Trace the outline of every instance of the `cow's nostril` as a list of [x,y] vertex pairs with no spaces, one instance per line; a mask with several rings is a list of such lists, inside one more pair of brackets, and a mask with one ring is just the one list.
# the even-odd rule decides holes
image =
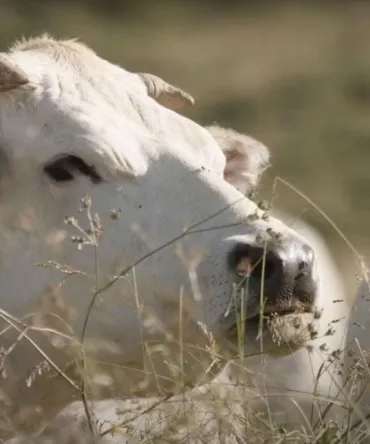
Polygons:
[[238,245],[232,253],[230,257],[230,263],[233,269],[237,271],[240,274],[252,277],[259,281],[265,280],[265,282],[270,281],[273,277],[277,275],[282,266],[280,258],[273,252],[259,247],[247,245]]
[[267,281],[273,276],[276,274],[277,267],[277,263],[270,257],[265,257],[261,256],[259,260],[253,264],[252,262],[252,264],[251,275],[257,279],[261,281],[263,280]]

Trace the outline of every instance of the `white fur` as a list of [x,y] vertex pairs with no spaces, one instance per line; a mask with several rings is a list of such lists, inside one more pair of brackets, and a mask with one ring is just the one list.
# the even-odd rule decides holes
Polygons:
[[[199,326],[199,322],[221,342],[224,330],[222,318],[230,303],[234,274],[227,268],[226,257],[238,238],[251,243],[271,229],[296,243],[305,241],[304,237],[276,218],[262,218],[263,212],[251,201],[243,196],[255,185],[268,160],[267,150],[262,144],[252,149],[248,142],[243,156],[242,142],[234,149],[245,162],[226,164],[230,150],[217,140],[217,130],[208,131],[192,121],[163,106],[150,97],[142,77],[111,64],[77,42],[57,42],[44,37],[15,45],[7,55],[8,60],[29,76],[29,83],[0,94],[0,145],[5,159],[0,168],[0,282],[1,308],[15,317],[22,318],[31,312],[43,312],[31,318],[37,327],[55,328],[65,333],[63,337],[27,330],[53,361],[63,368],[67,358],[61,349],[63,343],[74,344],[69,338],[80,339],[95,287],[102,288],[123,270],[138,261],[136,266],[97,297],[89,314],[85,345],[91,359],[128,366],[137,377],[147,351],[143,344],[156,341],[159,348],[165,338],[171,342],[176,355],[190,343],[189,359],[175,364],[198,374],[198,365],[190,357],[198,353],[192,345],[203,347],[208,340]],[[3,315],[3,328],[8,326],[6,348],[19,339],[6,360],[7,379],[0,385],[1,393],[16,405],[37,396],[43,406],[45,389],[56,405],[45,404],[49,416],[59,405],[51,382],[42,385],[43,378],[36,378],[29,390],[24,382],[31,369],[43,359],[24,335],[24,325]],[[95,185],[81,173],[63,187],[55,185],[43,172],[43,166],[60,155],[69,153],[78,156],[95,168],[103,181]],[[75,216],[83,228],[90,226],[84,210],[79,214],[80,199],[87,194],[92,197],[92,215],[98,214],[104,225],[96,256],[94,247],[88,244],[80,251],[70,240],[70,235],[81,236],[79,230],[63,223],[64,216]],[[342,290],[340,285],[333,291],[331,281],[335,272],[319,242],[316,249],[319,279],[318,306],[327,309]],[[34,266],[50,261],[84,273],[63,274],[58,268]],[[330,310],[319,322],[319,344],[333,314]],[[302,385],[301,366],[288,378],[294,388]],[[162,365],[172,358],[157,351],[149,364]],[[246,353],[259,350],[259,343],[253,341],[246,343]],[[179,308],[181,304],[184,318],[179,342]],[[177,242],[161,249],[153,256],[150,252],[176,238]],[[306,354],[302,349],[292,361],[278,358],[289,368],[296,357]],[[172,87],[157,101],[170,104],[165,95],[174,93]],[[121,211],[118,221],[110,218],[112,209]],[[194,226],[193,233],[180,237],[183,232]],[[338,334],[329,346],[336,348]],[[259,216],[256,221],[247,218],[255,213]],[[315,370],[323,360],[319,356]],[[234,187],[240,185],[243,195]]]
[[[323,412],[326,406],[327,396],[335,398],[343,383],[342,378],[337,373],[341,368],[342,358],[332,366],[327,360],[331,352],[339,348],[343,350],[343,344],[348,308],[346,301],[333,303],[328,297],[322,320],[323,333],[325,326],[333,326],[336,330],[336,334],[320,338],[312,343],[314,349],[310,353],[304,349],[285,357],[259,357],[244,359],[243,370],[239,361],[232,362],[209,384],[205,384],[182,395],[176,395],[163,402],[157,397],[150,398],[110,399],[94,402],[91,407],[98,422],[98,431],[102,433],[113,427],[114,433],[105,435],[101,442],[120,444],[129,444],[140,442],[140,437],[157,436],[179,441],[186,436],[189,443],[194,444],[205,442],[235,444],[239,442],[235,436],[245,438],[244,419],[246,414],[252,426],[248,429],[248,437],[252,443],[261,434],[262,422],[256,420],[264,412],[265,421],[269,423],[266,405],[267,401],[274,424],[296,424],[297,440],[301,432],[297,424],[301,424],[305,429],[311,420],[311,409],[313,409],[313,423],[317,420],[319,411]],[[72,438],[90,437],[85,410],[80,400],[70,404],[57,415],[40,435],[35,438],[35,444],[39,444],[39,439],[52,439],[51,444],[62,444]],[[279,214],[286,222],[291,224],[313,243],[320,265],[325,271],[324,278],[321,284],[323,291],[335,294],[338,300],[345,299],[344,287],[338,270],[321,236],[307,224],[296,221],[284,214]],[[326,418],[336,416],[341,421],[345,415],[341,408],[336,411],[335,406]],[[25,444],[30,442],[30,435],[24,441],[20,437],[6,444]],[[316,376],[320,367],[324,362],[324,372],[317,385]],[[219,421],[224,421],[227,425],[220,435]],[[319,345],[327,343],[327,351],[320,350]],[[113,425],[128,424],[115,429]],[[346,317],[340,322],[333,322],[342,317]],[[181,424],[171,429],[170,424]],[[144,411],[153,406],[147,413]]]

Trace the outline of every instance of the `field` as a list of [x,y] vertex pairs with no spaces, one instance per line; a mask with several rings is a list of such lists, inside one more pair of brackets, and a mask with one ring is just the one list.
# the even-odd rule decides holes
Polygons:
[[[352,249],[367,258],[370,251],[369,221],[370,157],[370,45],[370,3],[362,1],[283,1],[221,2],[203,1],[111,2],[110,7],[99,1],[68,1],[2,0],[0,7],[0,44],[3,49],[20,37],[47,32],[58,37],[78,37],[104,57],[132,71],[154,73],[190,92],[196,99],[195,107],[183,112],[201,124],[217,123],[254,136],[266,144],[272,152],[272,167],[263,178],[259,199],[270,200],[274,190],[274,206],[310,223],[323,234],[334,254],[351,296],[356,288],[359,270]],[[326,444],[337,442],[323,428],[308,437],[284,434],[249,442],[304,442]]]

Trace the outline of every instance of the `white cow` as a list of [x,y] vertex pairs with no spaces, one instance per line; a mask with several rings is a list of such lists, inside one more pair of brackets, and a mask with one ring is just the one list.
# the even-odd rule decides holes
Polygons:
[[[162,402],[160,398],[110,399],[94,402],[91,407],[98,425],[98,430],[103,433],[102,442],[110,442],[118,444],[131,443],[160,436],[166,439],[181,441],[184,437],[190,443],[215,442],[237,443],[245,440],[244,418],[246,414],[250,423],[255,423],[248,430],[247,435],[250,443],[262,436],[254,418],[266,410],[266,401],[268,402],[273,421],[271,429],[283,423],[302,423],[309,433],[304,415],[311,421],[310,412],[313,407],[317,419],[317,410],[324,410],[325,404],[319,396],[336,395],[342,383],[341,376],[335,373],[341,370],[340,361],[330,368],[330,363],[325,361],[331,352],[343,348],[345,321],[335,322],[347,314],[348,307],[345,301],[344,285],[324,240],[318,233],[302,221],[294,220],[283,213],[278,215],[301,233],[314,249],[319,269],[324,271],[321,284],[323,291],[336,296],[337,303],[329,296],[321,320],[323,328],[336,328],[336,333],[310,342],[312,350],[302,349],[286,356],[265,356],[262,362],[260,356],[245,358],[242,369],[241,361],[232,362],[209,384],[205,384],[182,395],[176,395]],[[241,156],[233,175],[234,185],[246,192],[255,187],[262,172],[260,168],[268,162],[268,149],[251,137],[213,125],[207,128],[215,138],[229,159],[235,159],[237,152]],[[40,435],[36,435],[33,442],[38,443],[40,439],[50,439],[54,442],[60,444],[72,439],[91,440],[85,408],[81,401],[76,401],[61,411]],[[6,444],[31,443],[31,436],[13,440]],[[290,432],[290,439],[295,432],[297,441],[302,436],[298,426],[294,432]],[[315,379],[323,362],[325,366],[319,381]],[[227,425],[221,433],[218,424],[221,419]],[[344,415],[340,410],[339,417]],[[174,427],[170,424],[179,424]]]
[[[80,390],[64,365],[69,362],[83,374],[95,396],[120,393],[148,393],[194,383],[194,376],[203,375],[207,360],[215,358],[214,340],[224,356],[234,357],[241,349],[246,355],[264,352],[281,356],[300,349],[312,336],[319,345],[332,317],[318,314],[336,297],[325,284],[325,273],[308,242],[294,230],[261,210],[234,187],[242,176],[229,165],[241,152],[223,152],[209,131],[171,110],[194,102],[188,94],[152,75],[131,73],[102,59],[85,46],[74,41],[57,41],[46,36],[18,43],[0,56],[0,194],[0,228],[1,238],[0,273],[2,360],[1,392],[5,403],[18,412],[20,404],[37,403],[50,415]],[[58,390],[41,372],[50,367],[59,374],[64,386]],[[261,172],[265,167],[266,149],[260,145]],[[18,426],[26,427],[23,410]],[[214,345],[210,353],[205,346],[210,343]],[[264,322],[263,335],[258,335]]]

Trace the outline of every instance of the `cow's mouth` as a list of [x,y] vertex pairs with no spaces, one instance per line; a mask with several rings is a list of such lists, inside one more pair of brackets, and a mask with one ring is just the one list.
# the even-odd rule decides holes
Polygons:
[[312,306],[306,306],[302,304],[298,307],[281,308],[277,309],[271,308],[266,309],[261,313],[257,313],[247,318],[246,321],[253,322],[260,321],[261,317],[267,319],[275,317],[283,317],[287,315],[299,315],[305,313],[312,313]]
[[[307,329],[309,325],[315,317],[315,313],[313,309],[312,305],[305,305],[301,304],[298,306],[293,306],[281,308],[273,307],[267,307],[262,311],[256,312],[242,319],[239,314],[238,319],[227,330],[227,337],[233,341],[236,341],[242,331],[250,339],[254,336],[259,336],[261,330],[269,336],[281,336],[282,342],[289,343],[292,345],[303,340],[308,340],[311,334]],[[281,342],[275,340],[272,342]]]
[[[264,310],[260,310],[250,315],[244,316],[244,321],[254,323],[252,322],[260,321],[261,317],[265,319],[276,317],[283,317],[287,315],[299,315],[305,313],[313,313],[313,309],[311,305],[305,304],[301,304],[297,305],[293,305],[288,307],[283,307],[279,308],[275,307],[265,307]],[[233,329],[233,326],[229,327]],[[241,318],[241,315],[238,316]]]

